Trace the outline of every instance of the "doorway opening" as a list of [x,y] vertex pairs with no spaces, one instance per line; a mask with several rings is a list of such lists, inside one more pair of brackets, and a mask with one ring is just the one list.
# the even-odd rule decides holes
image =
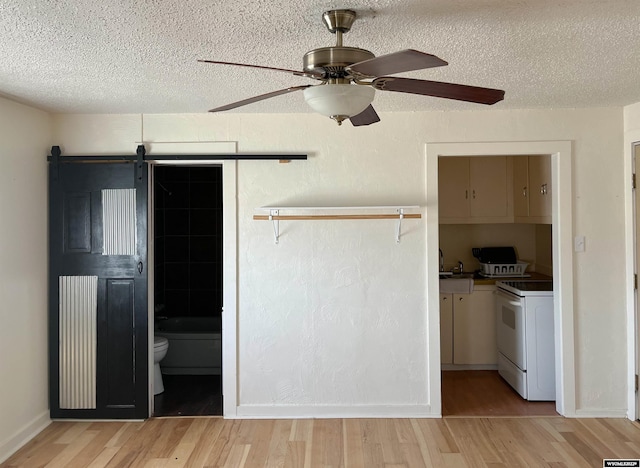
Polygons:
[[[507,276],[485,277],[481,271],[482,261],[488,262],[501,261],[499,257],[513,256],[521,265],[526,262],[524,277],[538,280],[551,279],[553,272],[551,209],[551,189],[537,192],[534,187],[551,187],[551,155],[525,155],[521,156],[496,156],[440,158],[438,166],[440,263],[442,273],[453,273],[445,278],[455,278],[461,273],[475,284],[464,293],[449,294],[446,287],[451,281],[445,281],[440,290],[441,355],[442,371],[442,416],[546,416],[557,415],[554,401],[541,402],[524,400],[498,373],[499,354],[496,345],[496,305],[494,281],[513,279]],[[495,252],[485,254],[486,259],[481,259],[481,251]]]
[[[178,416],[223,415],[222,384],[222,326],[223,288],[223,172],[221,164],[204,166],[166,165],[153,165],[153,246],[154,334],[161,377],[154,375],[154,416]],[[156,375],[159,368],[154,365]]]
[[[556,411],[564,417],[576,417],[576,409],[574,333],[573,241],[572,235],[572,179],[571,175],[572,141],[551,141],[426,143],[426,200],[438,207],[438,158],[442,156],[469,156],[550,154],[552,178],[552,219],[553,283],[556,389]],[[426,211],[427,233],[427,263],[429,273],[427,277],[427,305],[430,342],[428,346],[430,406],[435,414],[442,414],[440,360],[439,317],[439,297],[438,253],[435,248],[439,244],[438,221],[439,213],[436,209]]]

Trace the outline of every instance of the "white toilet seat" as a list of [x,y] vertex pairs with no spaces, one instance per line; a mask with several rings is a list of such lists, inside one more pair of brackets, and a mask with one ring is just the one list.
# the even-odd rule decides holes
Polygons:
[[166,337],[158,336],[154,336],[154,396],[164,392],[164,388],[161,371],[159,363],[165,356],[167,352],[169,346],[169,342]]
[[165,348],[168,347],[168,340],[166,337],[158,336],[154,336],[154,351],[160,350]]

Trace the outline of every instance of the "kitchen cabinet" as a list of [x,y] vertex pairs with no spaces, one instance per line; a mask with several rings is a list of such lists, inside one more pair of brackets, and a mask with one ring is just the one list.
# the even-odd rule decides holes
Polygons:
[[529,179],[531,187],[531,194],[529,202],[529,217],[551,217],[552,211],[552,205],[551,201],[552,195],[551,172],[551,157],[547,155],[545,156],[529,156]]
[[513,156],[513,183],[514,217],[515,222],[546,224],[551,224],[552,206],[551,159],[550,155],[540,155],[536,156]]
[[438,184],[439,190],[439,216],[442,223],[480,223],[513,222],[509,212],[510,185],[507,157],[503,156],[482,156],[480,157],[451,157],[439,158]]
[[450,293],[446,294],[440,293],[440,336],[441,358],[441,364],[453,364],[453,300],[453,294]]
[[495,300],[494,296],[495,286],[489,285],[476,286],[471,294],[440,294],[441,340],[441,364],[494,366],[497,365],[497,347],[495,323]]
[[475,287],[472,294],[454,294],[453,319],[454,339],[453,364],[460,364],[493,365],[497,364],[497,347],[495,323],[495,300],[494,296],[495,286]]

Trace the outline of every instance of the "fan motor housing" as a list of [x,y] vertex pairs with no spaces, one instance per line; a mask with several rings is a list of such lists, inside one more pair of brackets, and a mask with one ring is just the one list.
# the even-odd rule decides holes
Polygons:
[[345,75],[345,67],[362,61],[371,59],[375,57],[373,53],[364,49],[349,47],[339,47],[335,46],[315,49],[306,53],[303,58],[303,68],[305,72],[318,72],[325,71],[329,76],[336,77],[341,77]]

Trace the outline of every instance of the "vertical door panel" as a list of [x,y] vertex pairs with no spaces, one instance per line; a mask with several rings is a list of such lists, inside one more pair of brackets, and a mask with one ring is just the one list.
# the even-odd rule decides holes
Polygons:
[[543,155],[539,156],[529,156],[529,174],[531,187],[530,210],[530,216],[538,217],[539,216],[551,216],[552,212],[551,195],[552,188],[551,181],[551,159],[549,155]]
[[440,293],[440,329],[441,351],[441,364],[453,364],[453,311],[452,304],[453,294]]
[[64,217],[65,221],[64,226],[64,249],[65,253],[78,253],[82,252],[86,253],[91,252],[91,192],[77,193],[72,192],[64,194]]
[[59,309],[59,407],[66,409],[96,409],[96,350],[97,276],[60,276],[59,281],[60,304]]
[[529,156],[513,156],[513,180],[514,202],[514,216],[519,217],[525,217],[529,216],[529,194],[530,188],[529,183],[528,162]]
[[507,171],[506,156],[469,157],[470,165],[470,206],[471,216],[476,217],[504,217],[508,215],[507,198]]
[[438,201],[439,211],[439,217],[444,218],[465,218],[470,216],[469,193],[470,176],[469,171],[469,158],[465,157],[440,157],[438,160],[438,185],[439,197]]
[[134,278],[126,279],[106,279],[104,314],[101,318],[101,340],[104,359],[101,363],[104,370],[105,406],[113,408],[135,408],[135,354],[134,331],[135,327],[134,306]]

